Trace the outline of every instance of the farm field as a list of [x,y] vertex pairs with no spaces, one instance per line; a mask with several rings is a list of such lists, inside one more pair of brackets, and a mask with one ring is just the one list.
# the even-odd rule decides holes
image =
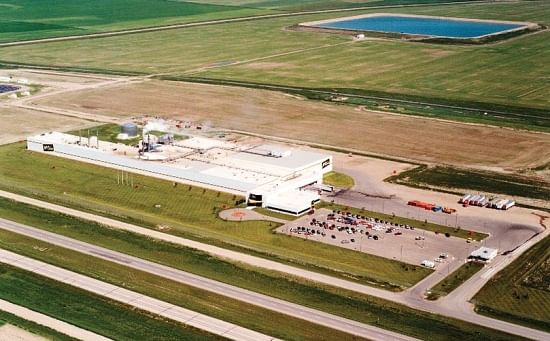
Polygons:
[[425,162],[435,162],[460,166],[487,167],[497,170],[515,170],[542,165],[550,161],[550,138],[545,134],[450,122],[399,115],[391,115],[355,107],[309,100],[278,92],[246,88],[154,80],[135,84],[118,86],[107,89],[95,89],[78,91],[36,100],[33,104],[117,117],[127,117],[152,113],[161,117],[202,122],[208,121],[217,127],[298,140],[308,143],[318,143]]
[[[300,22],[337,17],[338,13],[261,20],[261,26],[255,21],[97,39],[49,43],[1,49],[0,61],[54,66],[64,68],[76,67],[85,69],[170,75],[204,77],[314,88],[339,88],[378,91],[397,96],[402,94],[415,95],[449,101],[484,102],[497,104],[529,107],[548,110],[550,106],[547,59],[550,53],[550,45],[547,31],[491,45],[471,46],[423,44],[389,40],[368,40],[355,43],[347,36],[309,32],[297,32],[284,28]],[[541,1],[461,6],[456,5],[391,9],[391,12],[436,15],[459,16],[488,19],[525,20],[548,24],[550,15],[550,3]],[[220,44],[221,41],[239,41],[239,44]],[[375,12],[363,10],[352,13],[358,14]]]
[[[420,4],[437,4],[443,2],[465,1],[463,0],[334,0],[261,0],[231,0],[223,2],[224,4],[236,6],[271,9],[299,11],[310,10],[318,10],[344,8],[351,8],[367,6],[394,6]],[[197,0],[196,3],[211,4],[219,4],[220,0]],[[470,0],[474,2],[477,0]]]
[[467,262],[459,268],[449,275],[435,286],[431,288],[427,298],[431,300],[435,300],[450,293],[457,288],[471,277],[476,273],[483,268],[483,264],[478,262]]
[[[268,59],[208,70],[197,75],[202,77],[224,79],[312,88],[333,89],[337,88],[381,91],[391,95],[416,95],[449,101],[471,101],[538,108],[550,109],[548,74],[550,69],[545,61],[550,55],[549,31],[484,46],[437,45],[431,44],[406,43],[399,41],[368,41],[315,51],[307,51],[299,54],[279,56]],[[484,19],[521,20],[550,24],[550,4],[546,2],[521,2],[512,4],[493,4],[473,6],[448,6],[428,8],[396,9],[391,12],[414,14],[453,16]],[[264,66],[269,62],[270,67]]]
[[532,247],[507,267],[495,275],[478,293],[474,298],[477,311],[481,314],[538,329],[550,331],[550,277],[550,237],[546,238]]
[[78,35],[134,28],[156,26],[197,21],[219,19],[265,13],[268,11],[248,8],[242,8],[217,4],[200,4],[193,2],[182,1],[140,0],[121,0],[117,1],[101,0],[67,1],[60,3],[54,0],[33,1],[29,0],[3,0],[0,4],[0,42],[49,38],[70,35]]
[[470,190],[501,194],[510,196],[519,197],[530,198],[546,202],[550,201],[550,184],[547,180],[508,174],[503,174],[486,171],[461,170],[454,168],[440,166],[432,167],[421,166],[404,172],[385,180],[394,183],[423,188],[439,188],[453,189],[459,193]]
[[83,328],[114,339],[134,340],[143,338],[161,340],[222,340],[223,338],[161,318],[139,310],[131,309],[124,305],[71,286],[66,285],[5,264],[0,264],[0,297],[8,301],[65,321]]
[[[116,170],[43,154],[26,151],[23,143],[0,147],[0,174],[2,180],[0,188],[45,199],[49,201],[100,214],[112,216],[148,227],[159,228],[166,232],[193,239],[201,239],[208,243],[236,249],[250,253],[345,278],[392,290],[401,290],[411,286],[426,276],[430,271],[413,266],[416,271],[410,271],[400,262],[319,243],[308,243],[306,248],[305,241],[271,232],[278,224],[261,221],[227,222],[218,218],[217,213],[224,208],[234,207],[237,196],[181,184],[175,187],[172,182],[134,174],[133,178],[134,188],[116,184]],[[17,171],[25,168],[25,172]]]
[[[341,289],[323,285],[263,270],[257,271],[247,277],[241,277],[244,273],[229,264],[200,252],[194,251],[189,255],[195,261],[181,259],[183,249],[166,243],[155,243],[143,237],[139,238],[129,233],[108,229],[88,222],[20,204],[6,206],[10,209],[9,218],[34,223],[52,231],[87,231],[89,238],[100,236],[102,240],[121,245],[125,243],[134,248],[140,248],[167,257],[173,249],[179,258],[167,263],[198,263],[214,265],[209,271],[217,272],[219,276],[253,284],[260,291],[270,290],[271,295],[368,324],[372,324],[409,335],[422,338],[429,336],[434,340],[458,340],[463,336],[475,335],[482,340],[500,339],[509,340],[511,336],[475,325],[411,309],[399,304]],[[78,272],[191,309],[289,340],[302,339],[324,340],[350,336],[345,334],[303,321],[277,314],[221,296],[107,261],[99,259],[0,229],[0,246],[12,251]],[[51,223],[44,223],[44,218],[50,219]],[[258,285],[264,283],[262,290]]]
[[81,119],[73,118],[26,109],[18,108],[0,108],[0,122],[2,122],[2,132],[0,136],[0,144],[4,144],[17,141],[24,140],[27,136],[53,130],[58,130],[63,131],[73,129],[77,127],[90,126],[92,122]]
[[3,337],[12,337],[17,335],[12,334],[11,329],[8,335],[4,335],[2,329],[7,326],[12,326],[24,331],[35,335],[38,340],[38,338],[42,339],[56,341],[76,341],[76,339],[49,328],[36,323],[32,321],[26,320],[10,313],[0,310],[0,340]]

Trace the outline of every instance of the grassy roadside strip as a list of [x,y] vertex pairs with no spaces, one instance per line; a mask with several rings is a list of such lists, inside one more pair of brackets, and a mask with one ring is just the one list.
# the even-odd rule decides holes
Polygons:
[[[487,124],[497,126],[539,131],[550,132],[550,118],[548,118],[548,110],[536,108],[513,106],[484,102],[452,100],[442,98],[426,97],[404,94],[390,93],[363,89],[345,88],[306,88],[291,86],[209,78],[171,75],[156,76],[158,79],[240,87],[265,90],[278,91],[304,97],[311,100],[321,100],[341,104],[360,105],[370,109],[386,111],[410,115],[440,118],[463,122]],[[344,95],[349,98],[345,101],[339,99]]]
[[392,290],[401,290],[416,283],[426,275],[420,267],[415,271],[405,271],[401,262],[321,243],[315,243],[285,235],[277,234],[273,231],[280,224],[263,221],[224,221],[217,216],[220,210],[235,207],[238,197],[230,194],[208,190],[199,187],[184,185],[133,173],[133,187],[116,183],[116,171],[108,168],[25,150],[23,144],[0,146],[0,188],[23,195],[128,222],[167,233],[243,252],[336,276]]
[[476,311],[480,314],[533,328],[550,332],[550,292],[548,279],[550,263],[550,237],[547,237],[533,246],[513,262],[490,279],[488,283],[475,295],[473,300],[476,306]]
[[259,207],[253,209],[255,211],[266,216],[291,221],[298,219],[299,217],[291,215],[273,211],[265,208]]
[[339,210],[355,214],[364,215],[369,217],[381,219],[400,224],[407,224],[415,228],[433,232],[435,233],[448,234],[451,236],[466,239],[470,237],[474,238],[477,240],[482,240],[488,237],[489,235],[484,233],[440,225],[428,222],[421,222],[413,219],[395,216],[388,214],[370,211],[364,209],[351,207],[328,202],[323,202],[317,207],[335,210]]
[[515,196],[544,200],[550,200],[550,184],[540,180],[531,179],[516,175],[509,175],[486,171],[462,169],[442,166],[430,167],[423,165],[387,178],[384,181],[414,187],[434,189],[434,187],[440,187],[454,189],[464,189],[468,188],[472,191],[479,191],[493,193],[502,193],[502,195]]
[[484,264],[477,262],[467,262],[459,268],[452,273],[446,277],[436,285],[430,289],[427,298],[431,300],[435,300],[450,293],[457,288],[471,277],[476,273],[483,268]]
[[10,313],[0,310],[0,325],[7,323],[37,335],[45,338],[49,340],[58,341],[75,341],[78,340],[48,327],[41,325],[29,320],[24,319]]
[[[328,328],[285,316],[195,288],[189,287],[173,281],[59,247],[37,240],[0,229],[0,247],[30,257],[145,294],[190,309],[252,329],[289,340],[348,340],[350,336]],[[292,277],[274,277],[279,274],[271,272],[270,290],[273,295],[281,295],[292,296],[294,302],[365,323],[423,339],[437,340],[461,340],[465,337],[480,340],[517,340],[518,338],[495,330],[409,308],[399,304],[333,287],[321,285]],[[245,279],[250,282],[256,282],[268,273],[258,271]],[[222,271],[215,259],[211,259],[215,271]],[[233,275],[225,273],[226,278]]]
[[222,340],[223,338],[194,328],[183,325],[102,297],[85,291],[17,268],[0,262],[0,298],[56,318],[107,337],[120,340],[135,340],[144,339],[167,340]]

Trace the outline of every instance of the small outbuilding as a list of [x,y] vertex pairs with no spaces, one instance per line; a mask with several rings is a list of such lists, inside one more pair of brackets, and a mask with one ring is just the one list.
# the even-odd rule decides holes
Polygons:
[[486,247],[480,247],[480,248],[474,251],[470,254],[469,259],[477,260],[487,262],[491,261],[491,260],[497,256],[499,250],[495,249]]

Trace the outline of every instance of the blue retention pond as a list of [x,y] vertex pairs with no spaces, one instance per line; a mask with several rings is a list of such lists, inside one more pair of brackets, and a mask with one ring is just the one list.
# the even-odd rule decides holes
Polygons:
[[427,17],[419,16],[380,15],[366,17],[337,20],[315,24],[314,26],[324,28],[348,30],[361,31],[372,31],[379,32],[429,36],[451,38],[477,38],[488,35],[525,27],[526,25],[522,23],[509,23],[486,21],[464,20],[456,18]]

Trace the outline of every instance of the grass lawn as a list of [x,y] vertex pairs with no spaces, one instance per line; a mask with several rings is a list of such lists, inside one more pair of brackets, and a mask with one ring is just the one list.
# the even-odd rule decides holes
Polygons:
[[511,196],[517,196],[545,200],[550,200],[550,184],[544,181],[517,175],[509,175],[487,171],[475,170],[467,170],[441,166],[432,167],[422,166],[413,169],[388,178],[385,180],[394,183],[423,188],[439,188],[450,189],[457,192],[463,192],[468,190],[495,193]]
[[550,326],[550,237],[546,237],[493,277],[478,293],[474,298],[476,309],[481,314],[549,332]]
[[136,340],[140,339],[171,340],[220,340],[224,338],[153,315],[127,306],[77,288],[66,285],[2,263],[0,267],[0,297],[3,299],[89,330],[104,336],[118,340]]
[[459,229],[428,222],[422,222],[417,220],[376,212],[366,210],[361,208],[356,208],[327,202],[323,202],[318,206],[334,210],[338,210],[366,216],[373,218],[381,219],[400,224],[410,225],[415,228],[444,234],[448,233],[450,236],[467,239],[468,238],[472,238],[478,240],[482,240],[488,236],[487,234],[458,228]]
[[428,299],[433,300],[437,300],[440,296],[445,296],[450,293],[471,277],[476,273],[483,268],[484,264],[477,262],[467,262],[451,274],[446,277],[440,282],[435,286],[429,289]]
[[120,140],[116,137],[121,133],[120,125],[116,124],[105,124],[92,128],[72,131],[67,133],[88,138],[88,131],[91,137],[97,135],[100,141],[106,141],[114,143],[122,143],[128,145],[134,145],[138,143],[141,138],[142,129],[138,127],[138,136],[134,138],[130,138],[126,140]]
[[48,327],[41,325],[29,320],[26,320],[10,313],[0,310],[0,325],[9,324],[25,330],[32,333],[45,338],[48,340],[59,341],[76,341],[77,339],[71,337],[61,333]]
[[53,156],[27,151],[22,143],[0,147],[0,188],[40,198],[49,201],[109,216],[152,228],[164,227],[163,231],[173,234],[250,253],[337,276],[393,290],[398,290],[409,287],[426,276],[429,272],[417,267],[417,271],[405,271],[404,263],[321,243],[309,242],[299,238],[273,233],[278,224],[262,221],[228,222],[218,219],[218,212],[223,209],[233,207],[239,198],[233,195],[180,184],[176,187],[172,182],[134,174],[133,178],[134,188],[116,184],[116,170]]
[[218,19],[264,13],[269,11],[248,8],[244,8],[215,4],[201,4],[183,1],[141,0],[119,0],[115,1],[101,0],[64,1],[63,3],[53,0],[34,1],[30,0],[3,0],[0,6],[0,42],[46,38],[56,37],[68,35],[77,35],[143,27],[155,26],[197,21]]
[[324,175],[323,180],[324,183],[335,187],[345,189],[349,189],[354,186],[354,182],[353,178],[345,174],[333,171]]
[[265,208],[259,207],[255,208],[254,207],[254,211],[270,217],[272,217],[289,221],[295,220],[300,217],[299,216],[295,216],[288,214],[283,213],[270,210]]
[[[350,339],[349,335],[304,321],[278,314],[221,296],[117,264],[56,246],[11,232],[0,230],[0,247],[34,258],[78,272],[191,309],[287,340],[321,340]],[[257,286],[266,283],[272,295],[300,304],[362,322],[424,339],[428,337],[432,340],[460,340],[464,337],[475,337],[479,340],[513,340],[517,338],[490,329],[412,309],[398,304],[338,288],[331,287],[268,271],[258,271],[254,273],[237,273],[235,267],[222,266],[224,262],[207,256],[211,271],[219,272],[221,276],[238,280],[235,276],[246,276],[239,279]],[[136,246],[145,249],[154,249],[166,256],[167,245],[149,240]],[[201,252],[195,252],[194,258],[199,260]]]

